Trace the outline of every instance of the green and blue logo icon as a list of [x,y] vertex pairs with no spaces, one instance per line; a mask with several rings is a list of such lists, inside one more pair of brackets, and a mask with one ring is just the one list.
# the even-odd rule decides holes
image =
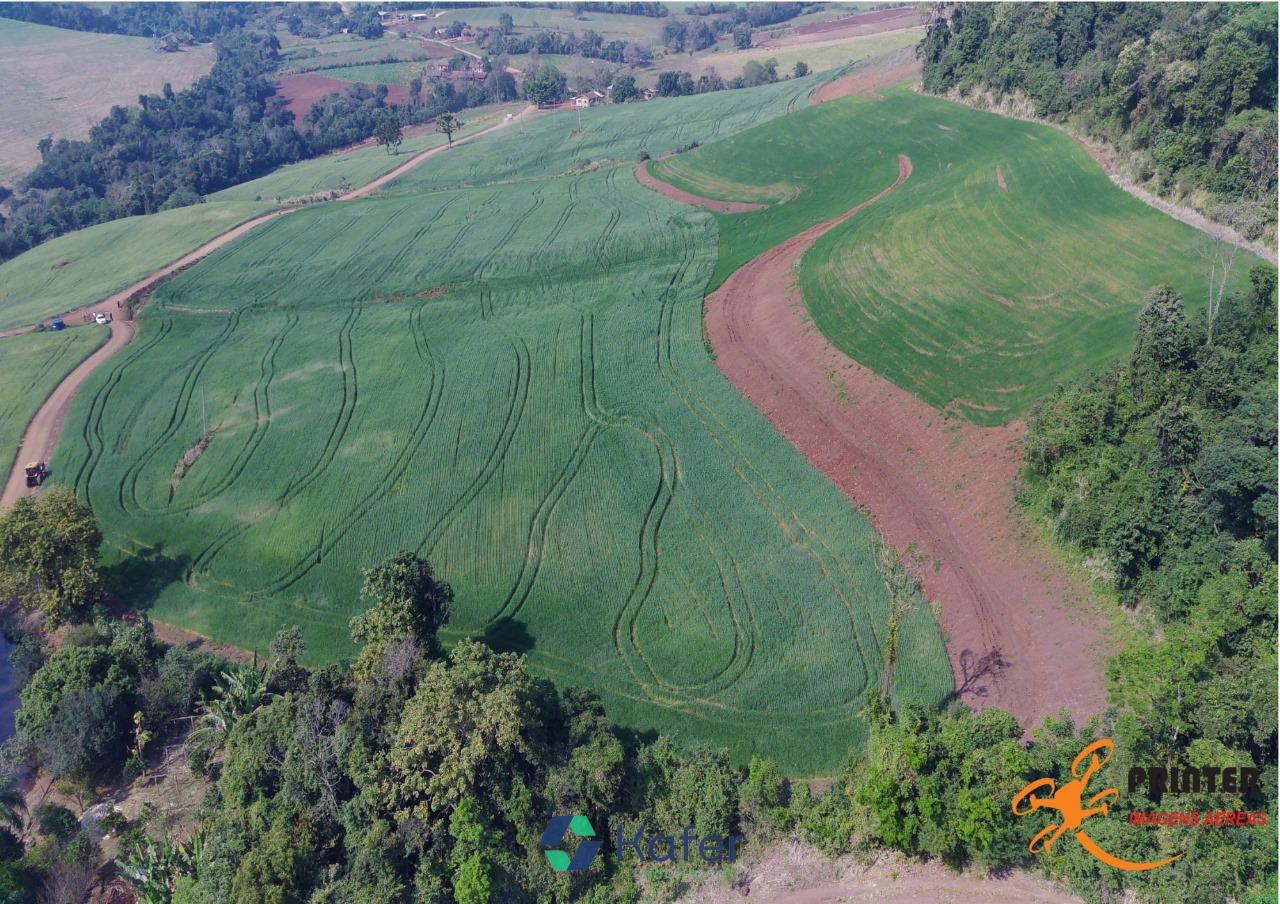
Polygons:
[[541,848],[557,848],[563,841],[567,833],[571,833],[581,840],[572,858],[564,851],[557,849],[543,851],[554,872],[583,872],[589,868],[601,846],[601,841],[595,840],[595,830],[586,815],[556,815],[550,820],[540,840]]

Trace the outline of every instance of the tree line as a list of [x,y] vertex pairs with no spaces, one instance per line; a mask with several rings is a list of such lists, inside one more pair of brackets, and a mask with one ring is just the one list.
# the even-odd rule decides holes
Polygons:
[[1038,115],[1068,123],[1119,148],[1130,160],[1134,176],[1160,193],[1193,200],[1196,191],[1209,195],[1204,211],[1252,238],[1275,235],[1277,197],[1277,26],[1274,7],[1264,4],[1014,3],[962,3],[948,16],[934,17],[922,46],[924,87],[935,93],[990,91],[997,96],[1022,95],[1032,102]]

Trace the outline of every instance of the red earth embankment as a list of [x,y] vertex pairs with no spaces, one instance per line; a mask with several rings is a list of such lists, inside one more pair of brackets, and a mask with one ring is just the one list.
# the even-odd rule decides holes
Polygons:
[[854,503],[867,512],[882,535],[902,553],[939,609],[959,697],[971,706],[1000,705],[1029,727],[1064,706],[1083,719],[1104,707],[1100,659],[1103,638],[1090,610],[1088,590],[1071,577],[1014,501],[1013,487],[1020,465],[1022,424],[982,429],[944,414],[845,356],[825,339],[808,316],[794,278],[794,266],[819,237],[903,184],[911,175],[910,159],[900,155],[898,180],[873,198],[766,251],[739,269],[707,300],[706,327],[721,371],[786,437]]
[[683,190],[662,181],[648,171],[646,162],[641,162],[636,165],[634,172],[638,182],[672,200],[720,213],[730,214],[750,212],[764,209],[767,205],[757,203],[724,201],[702,197]]

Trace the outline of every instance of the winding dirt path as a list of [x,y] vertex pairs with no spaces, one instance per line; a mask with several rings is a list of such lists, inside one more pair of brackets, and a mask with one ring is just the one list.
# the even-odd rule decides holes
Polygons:
[[702,197],[680,189],[659,179],[647,170],[647,161],[642,161],[635,166],[634,173],[635,177],[640,184],[657,192],[672,200],[709,210],[717,213],[732,214],[764,210],[768,205],[757,203],[724,201]]
[[[87,357],[60,382],[29,423],[0,497],[0,509],[6,508],[19,497],[38,492],[26,486],[24,466],[29,461],[48,461],[54,453],[68,412],[77,392],[95,371],[130,342],[136,333],[134,321],[115,316],[135,307],[163,281],[269,221],[289,214],[300,208],[290,207],[265,213],[227,230],[178,259],[97,303],[60,315],[70,325],[81,321],[84,314],[100,310],[112,316],[109,340]],[[364,198],[437,154],[448,152],[451,146],[445,145],[424,150],[393,169],[362,186],[339,196],[338,201],[349,201]],[[455,141],[454,148],[506,127],[532,113],[536,108],[530,106],[508,119]],[[35,329],[35,324],[0,334],[0,339]]]
[[1087,619],[1088,590],[1072,579],[1015,503],[1012,488],[1021,463],[1022,424],[987,430],[950,417],[846,357],[826,340],[808,317],[792,269],[818,238],[894,190],[911,176],[911,161],[903,154],[896,182],[869,200],[766,251],[740,268],[706,301],[707,328],[721,371],[787,438],[853,502],[868,512],[878,530],[899,550],[921,580],[929,599],[938,602],[959,697],[971,706],[999,705],[1029,727],[1064,706],[1081,718],[1100,712],[1105,704],[1098,656],[1103,652],[1099,629]]

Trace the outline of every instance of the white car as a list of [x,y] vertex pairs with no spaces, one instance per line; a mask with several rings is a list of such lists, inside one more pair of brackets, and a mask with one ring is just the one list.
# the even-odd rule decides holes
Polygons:
[[94,316],[94,319],[97,324],[104,325],[108,324],[109,322],[107,315],[101,312],[97,312]]

